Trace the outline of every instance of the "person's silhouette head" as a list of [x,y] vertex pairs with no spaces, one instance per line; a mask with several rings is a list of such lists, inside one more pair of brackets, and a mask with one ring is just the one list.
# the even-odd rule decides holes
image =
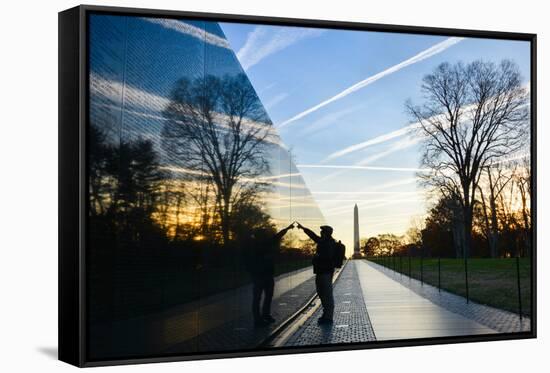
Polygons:
[[321,233],[321,237],[327,239],[325,238],[330,238],[332,237],[333,229],[332,227],[327,225],[324,225],[320,227]]

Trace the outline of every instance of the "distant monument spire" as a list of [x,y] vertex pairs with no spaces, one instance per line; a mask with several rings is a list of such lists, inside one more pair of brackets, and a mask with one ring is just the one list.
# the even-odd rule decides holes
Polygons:
[[354,210],[354,250],[353,257],[355,258],[359,258],[361,257],[360,248],[359,227],[358,207],[355,203]]

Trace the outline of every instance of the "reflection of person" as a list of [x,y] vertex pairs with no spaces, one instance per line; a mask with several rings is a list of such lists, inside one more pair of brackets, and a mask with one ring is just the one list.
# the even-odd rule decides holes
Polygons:
[[321,235],[319,236],[309,229],[304,227],[298,223],[298,228],[303,230],[305,234],[317,244],[317,249],[312,261],[314,273],[316,274],[315,280],[317,293],[321,301],[323,309],[323,316],[317,320],[319,324],[331,324],[333,320],[334,303],[332,282],[335,266],[334,261],[336,246],[336,242],[332,236],[333,228],[325,225],[320,227]]
[[[294,228],[293,223],[274,235],[268,230],[263,228],[255,229],[250,236],[249,241],[246,246],[246,263],[247,269],[252,278],[253,293],[252,302],[252,310],[255,326],[265,326],[275,321],[271,314],[271,305],[274,288],[274,265],[275,257],[279,249],[281,239],[290,229]],[[260,304],[262,293],[264,297],[262,307],[260,313]]]

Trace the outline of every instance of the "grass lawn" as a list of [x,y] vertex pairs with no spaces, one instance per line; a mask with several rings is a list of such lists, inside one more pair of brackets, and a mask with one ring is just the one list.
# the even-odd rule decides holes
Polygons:
[[[468,261],[469,298],[478,303],[484,304],[516,313],[519,313],[519,307],[517,283],[516,258],[484,259],[471,257]],[[439,279],[438,264],[438,259],[424,258],[422,262],[420,258],[411,258],[409,267],[409,257],[395,258],[369,258],[374,262],[410,276],[419,280],[422,278],[424,282],[437,287],[440,280],[441,288],[448,291],[462,296],[466,296],[464,259],[441,259],[441,275]],[[522,315],[531,316],[531,258],[520,258],[520,276],[522,303]],[[421,261],[422,263],[422,275],[421,272]]]

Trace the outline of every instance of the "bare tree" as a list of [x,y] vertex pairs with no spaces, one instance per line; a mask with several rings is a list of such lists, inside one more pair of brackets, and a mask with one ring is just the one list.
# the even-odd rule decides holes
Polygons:
[[523,88],[519,70],[516,64],[505,59],[499,65],[489,62],[476,61],[466,65],[459,63],[453,65],[446,63],[439,65],[433,72],[424,77],[421,89],[424,96],[424,103],[420,106],[415,106],[409,101],[406,105],[409,115],[418,125],[419,133],[424,139],[422,163],[433,171],[424,181],[457,196],[460,204],[464,238],[464,255],[468,256],[472,243],[473,211],[478,183],[483,169],[503,156],[519,149],[524,143],[528,117],[527,102],[527,91]]
[[169,172],[168,170],[163,170],[163,178],[161,183],[159,197],[157,203],[157,211],[155,215],[163,230],[174,239],[178,238],[181,229],[180,218],[182,208],[187,200],[186,187],[185,181]]
[[89,160],[89,183],[90,199],[89,207],[90,215],[95,216],[104,214],[107,208],[109,198],[108,197],[110,184],[106,180],[106,173],[107,165],[111,154],[111,149],[106,144],[107,135],[95,125],[90,125],[88,139],[90,151]]
[[502,163],[497,163],[492,166],[487,166],[482,170],[485,177],[485,185],[478,184],[478,188],[480,196],[480,200],[482,205],[482,210],[485,223],[485,230],[491,257],[496,258],[498,254],[499,218],[498,201],[505,188],[513,179],[515,175],[515,169],[507,167]]
[[422,231],[425,227],[425,220],[417,216],[410,218],[409,227],[405,234],[405,243],[420,246],[422,245]]
[[433,238],[427,246],[429,250],[437,252],[439,254],[446,252],[449,254],[453,251],[449,251],[445,248],[439,246],[444,239],[444,234],[447,230],[451,235],[454,255],[457,259],[463,256],[464,240],[464,235],[462,214],[462,210],[459,203],[454,194],[447,194],[443,193],[430,210],[426,218],[423,233],[431,233],[436,235],[435,245]]
[[518,172],[516,172],[514,181],[517,185],[520,194],[521,206],[521,213],[523,226],[524,236],[525,254],[529,254],[531,247],[531,232],[532,228],[531,223],[531,214],[530,210],[531,196],[531,175],[530,158],[524,158],[523,161],[518,164]]
[[361,240],[361,245],[363,252],[364,256],[379,256],[381,255],[380,250],[380,242],[377,237],[369,237],[371,238]]
[[392,255],[397,252],[402,245],[403,237],[401,237],[391,233],[380,234],[377,238],[379,243],[379,247],[381,255]]
[[213,185],[223,240],[226,244],[230,239],[231,218],[233,207],[251,198],[253,194],[257,193],[266,185],[254,181],[257,177],[270,171],[266,157],[272,126],[253,88],[244,74],[223,77],[209,76],[192,80],[182,79],[177,82],[171,96],[171,100],[164,112],[167,121],[163,129],[163,145],[172,162],[183,166],[203,176],[196,176],[197,181]]

